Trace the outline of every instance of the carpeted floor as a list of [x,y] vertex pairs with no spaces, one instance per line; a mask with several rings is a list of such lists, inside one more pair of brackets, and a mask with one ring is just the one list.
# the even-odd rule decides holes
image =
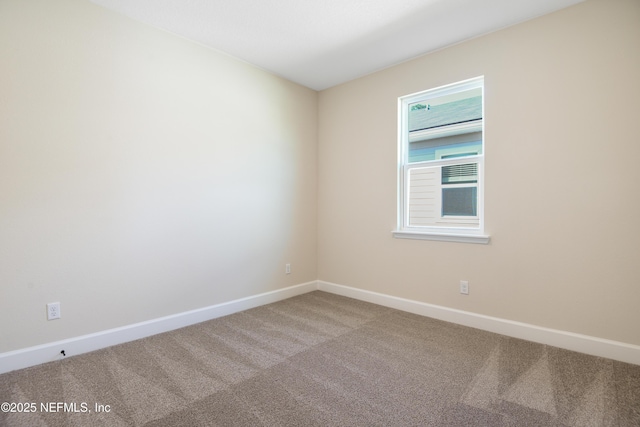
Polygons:
[[153,337],[35,367],[0,375],[0,402],[35,404],[31,413],[0,413],[0,426],[426,426],[640,426],[640,366],[590,356],[476,330],[318,291]]

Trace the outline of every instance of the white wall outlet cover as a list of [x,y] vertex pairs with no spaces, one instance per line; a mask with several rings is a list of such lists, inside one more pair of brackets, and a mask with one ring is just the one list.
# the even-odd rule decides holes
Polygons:
[[469,294],[469,286],[468,281],[460,281],[460,293],[465,295]]
[[59,319],[61,316],[60,308],[60,304],[59,302],[56,302],[52,303],[48,303],[47,306],[47,319],[50,320]]

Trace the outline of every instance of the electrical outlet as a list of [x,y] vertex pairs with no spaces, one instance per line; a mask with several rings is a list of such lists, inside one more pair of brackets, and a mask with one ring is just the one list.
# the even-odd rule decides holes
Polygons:
[[460,284],[460,293],[466,295],[470,294],[469,293],[469,285],[468,281],[462,281],[461,279]]
[[47,316],[48,320],[60,319],[61,315],[60,308],[60,304],[59,302],[55,302],[53,303],[48,303],[47,306]]
[[290,264],[286,264],[285,267],[285,272],[286,274],[290,274],[291,272],[291,266]]

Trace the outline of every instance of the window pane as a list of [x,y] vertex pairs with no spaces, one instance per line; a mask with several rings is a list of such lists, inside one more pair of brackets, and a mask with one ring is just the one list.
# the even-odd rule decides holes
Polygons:
[[482,154],[482,90],[478,88],[439,97],[428,98],[424,101],[415,102],[408,105],[408,162],[414,162],[426,161]]
[[463,184],[459,182],[449,183],[443,183],[443,177],[449,175],[475,174],[473,178],[477,179],[477,163],[459,165],[443,166],[421,166],[409,168],[407,175],[408,202],[407,207],[407,225],[414,227],[432,226],[453,228],[478,226],[479,222],[477,211],[477,183]]
[[477,120],[482,118],[482,92],[480,88],[478,88],[443,96],[428,99],[410,104],[409,105],[409,132],[414,131],[435,128],[449,125]]
[[477,216],[477,187],[458,187],[442,188],[442,216]]

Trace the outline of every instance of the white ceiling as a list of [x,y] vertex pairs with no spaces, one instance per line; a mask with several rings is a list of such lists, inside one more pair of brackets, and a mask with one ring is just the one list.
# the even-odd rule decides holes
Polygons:
[[578,3],[584,0],[91,0],[92,2],[123,14],[134,19],[168,31],[226,53],[293,81],[316,90],[321,90],[396,64],[443,47],[487,33]]

